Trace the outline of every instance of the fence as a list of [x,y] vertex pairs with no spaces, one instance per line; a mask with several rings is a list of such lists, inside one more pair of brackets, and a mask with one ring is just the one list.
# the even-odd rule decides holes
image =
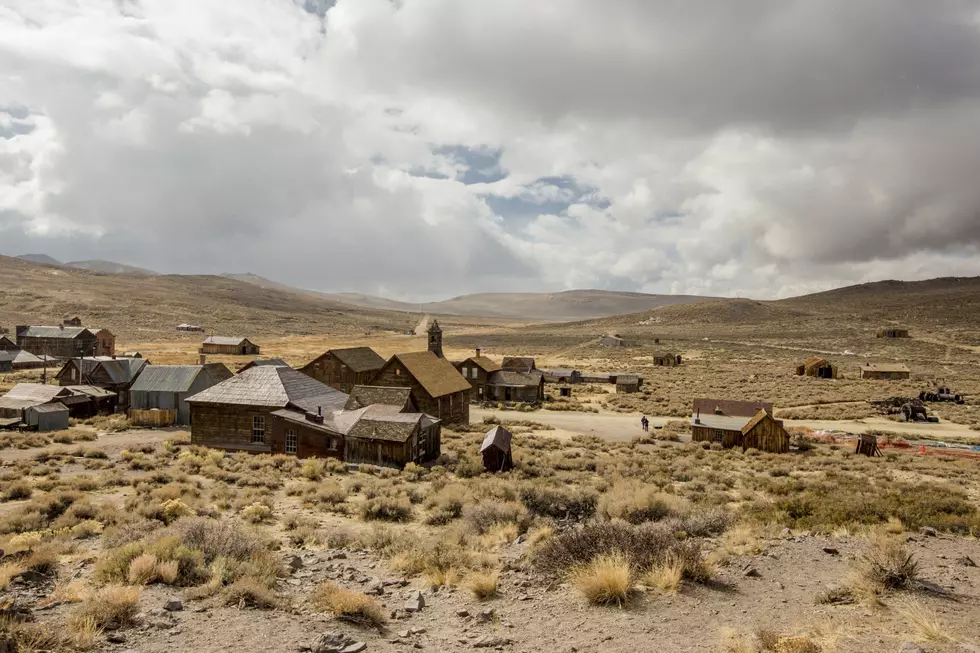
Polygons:
[[152,427],[165,427],[175,425],[177,417],[177,411],[174,409],[129,409],[129,418],[132,423],[137,426]]

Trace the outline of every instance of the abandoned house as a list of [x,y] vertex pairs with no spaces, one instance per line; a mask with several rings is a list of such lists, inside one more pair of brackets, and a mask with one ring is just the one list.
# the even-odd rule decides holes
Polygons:
[[333,349],[329,350],[299,369],[299,371],[327,385],[344,392],[350,392],[355,386],[368,384],[385,365],[385,360],[369,347],[354,347],[356,348]]
[[22,421],[24,417],[24,411],[30,407],[50,403],[61,397],[68,396],[72,393],[68,388],[64,388],[54,385],[47,385],[32,383],[18,383],[4,395],[0,397],[0,418],[17,418]]
[[254,367],[261,366],[289,367],[289,364],[281,358],[274,358],[272,359],[256,359],[247,363],[239,369],[237,373],[241,373]]
[[0,351],[19,351],[21,350],[14,341],[5,335],[0,335]]
[[10,352],[0,352],[0,372],[13,372],[13,364],[12,362],[15,355]]
[[345,410],[356,410],[371,405],[380,404],[399,407],[402,412],[419,412],[411,396],[411,387],[388,387],[360,385],[353,388],[345,405]]
[[186,399],[190,407],[191,443],[227,450],[260,453],[272,452],[269,428],[272,413],[288,408],[312,415],[323,414],[342,409],[347,400],[347,395],[289,367],[259,366],[229,378]]
[[99,415],[107,415],[115,412],[118,402],[118,395],[113,391],[89,385],[75,385],[67,388],[72,394],[58,397],[57,401],[69,408],[70,418],[85,419]]
[[239,355],[260,355],[260,347],[256,345],[246,338],[237,337],[209,336],[203,342],[199,353],[206,354]]
[[512,433],[501,425],[497,425],[487,432],[481,446],[480,452],[482,457],[484,469],[491,473],[508,471],[513,468],[512,448]]
[[83,326],[81,318],[77,316],[63,319],[63,326],[72,327],[79,327]]
[[615,376],[608,373],[598,372],[586,372],[581,374],[582,383],[596,384],[615,383]]
[[602,335],[599,339],[599,345],[606,347],[622,347],[626,346],[625,340],[618,334],[613,334],[611,333]]
[[204,327],[184,323],[177,326],[176,329],[179,332],[193,333],[205,331]]
[[477,348],[474,355],[461,362],[453,364],[470,384],[472,389],[471,399],[475,401],[483,401],[487,399],[487,383],[490,375],[502,369],[500,364],[489,358],[482,355],[482,349]]
[[773,419],[773,409],[771,403],[702,399],[696,399],[691,420],[693,442],[719,443],[723,448],[741,447],[743,451],[752,448],[771,453],[787,453],[789,449],[789,436],[781,420]]
[[566,368],[552,368],[545,370],[541,370],[544,376],[545,382],[550,383],[572,384],[581,383],[583,378],[582,375],[578,370]]
[[76,357],[97,355],[100,348],[96,334],[87,328],[56,326],[16,326],[16,339],[17,347],[36,355],[45,355],[61,359],[66,359]]
[[55,402],[27,407],[25,411],[24,421],[29,429],[33,431],[44,432],[63,430],[69,428],[69,409],[60,403]]
[[877,331],[876,337],[881,338],[909,338],[909,330],[904,328],[884,328]]
[[203,365],[148,365],[140,374],[130,389],[130,415],[135,423],[141,423],[147,417],[141,414],[146,411],[172,411],[172,420],[168,419],[162,423],[158,420],[151,421],[154,426],[190,425],[190,408],[186,399],[231,377],[231,373],[225,365],[218,363]]
[[96,339],[96,345],[95,356],[108,356],[110,357],[115,355],[115,336],[108,329],[89,329],[94,332]]
[[618,374],[615,379],[616,391],[618,393],[636,393],[640,391],[640,387],[642,383],[642,377],[634,374]]
[[147,367],[145,359],[129,358],[118,358],[101,356],[69,359],[54,377],[60,386],[90,385],[112,391],[118,395],[117,407],[127,411],[129,404],[129,390],[140,374]]
[[486,384],[486,400],[500,402],[513,402],[537,404],[544,400],[544,376],[540,371],[522,372],[506,369],[502,369],[489,373]]
[[883,363],[879,364],[873,363],[869,363],[861,366],[861,378],[875,380],[901,380],[910,379],[911,371],[905,364],[897,364]]
[[839,378],[838,367],[824,358],[818,357],[811,357],[795,368],[797,376],[806,376],[827,379],[834,379]]
[[526,373],[537,371],[535,359],[530,357],[504,357],[500,366],[500,369]]
[[653,355],[653,362],[655,366],[673,367],[681,364],[681,356],[668,352],[660,352]]
[[394,355],[371,381],[369,385],[389,387],[410,387],[414,401],[419,410],[438,419],[444,424],[468,423],[471,386],[450,362],[430,351]]

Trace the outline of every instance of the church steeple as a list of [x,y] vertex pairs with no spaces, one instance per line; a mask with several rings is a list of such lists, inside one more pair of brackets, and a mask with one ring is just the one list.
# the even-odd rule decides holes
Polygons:
[[442,330],[439,326],[437,320],[434,319],[428,329],[428,350],[440,358],[444,358],[442,344]]

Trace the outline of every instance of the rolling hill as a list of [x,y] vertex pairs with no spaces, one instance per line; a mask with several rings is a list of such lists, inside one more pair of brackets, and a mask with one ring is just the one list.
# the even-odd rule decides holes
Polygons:
[[98,259],[94,260],[90,260],[67,262],[63,264],[66,267],[81,269],[98,272],[117,274],[132,274],[152,276],[159,274],[154,271],[134,266],[103,260]]

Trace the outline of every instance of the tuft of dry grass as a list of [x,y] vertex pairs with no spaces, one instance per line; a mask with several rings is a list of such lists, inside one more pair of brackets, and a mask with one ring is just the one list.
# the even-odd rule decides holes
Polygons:
[[427,586],[431,588],[446,587],[455,587],[459,585],[462,575],[460,571],[454,567],[443,569],[435,567],[430,567],[423,572],[423,577]]
[[224,590],[223,599],[225,605],[243,608],[272,609],[278,607],[279,602],[274,592],[261,580],[252,576],[242,576]]
[[598,556],[590,562],[572,569],[569,576],[572,584],[592,605],[623,605],[628,601],[633,585],[633,570],[627,557],[619,553]]
[[464,584],[466,588],[470,590],[477,599],[486,600],[496,596],[499,582],[499,571],[489,571],[487,572],[473,572],[467,575]]
[[896,611],[917,629],[918,634],[923,638],[931,641],[942,642],[954,641],[938,618],[925,606],[919,602],[911,600],[899,602],[895,607]]
[[140,593],[139,588],[126,586],[114,586],[110,585],[91,593],[84,597],[80,605],[71,612],[67,620],[68,631],[72,636],[84,638],[93,629],[121,629],[133,625],[139,607]]
[[385,623],[386,619],[379,604],[372,598],[362,593],[344,588],[330,581],[324,581],[316,587],[311,598],[311,602],[315,609],[333,614],[336,618],[358,624],[379,627]]
[[919,567],[913,556],[900,541],[881,535],[873,535],[869,540],[868,545],[858,560],[857,569],[859,589],[867,590],[879,594],[886,590],[911,590],[919,579]]
[[7,562],[0,564],[0,589],[6,589],[12,580],[25,571],[25,567],[20,562]]
[[681,586],[685,568],[683,560],[672,554],[668,554],[664,561],[654,565],[644,576],[643,579],[649,586],[654,587],[666,594],[676,594]]

